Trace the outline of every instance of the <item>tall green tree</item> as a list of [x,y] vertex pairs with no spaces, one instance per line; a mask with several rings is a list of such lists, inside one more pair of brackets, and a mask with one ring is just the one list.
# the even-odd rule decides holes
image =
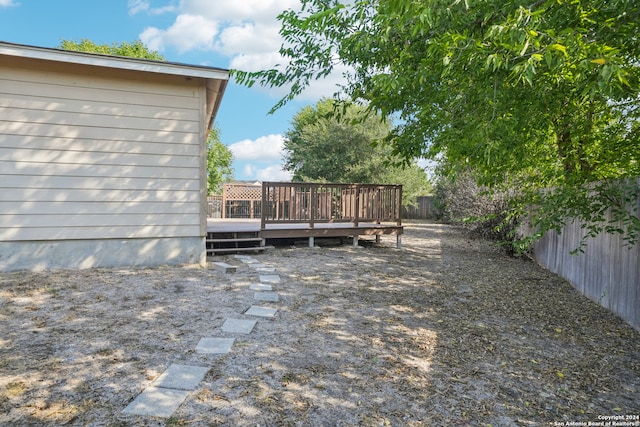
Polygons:
[[221,142],[219,129],[215,126],[210,131],[207,144],[207,194],[222,194],[222,185],[226,182],[234,181],[234,172],[232,166],[233,160],[233,156],[230,150]]
[[294,117],[290,129],[286,132],[284,142],[284,169],[293,172],[293,181],[318,181],[344,183],[360,183],[403,184],[406,204],[415,201],[416,196],[429,192],[431,187],[424,170],[412,160],[406,167],[399,165],[398,157],[393,155],[389,146],[379,144],[389,134],[391,127],[390,122],[377,115],[369,115],[364,107],[353,104],[346,106],[339,113],[335,108],[334,100],[324,98],[314,106],[303,107]]
[[111,55],[130,57],[149,59],[162,61],[166,60],[162,55],[155,51],[149,49],[139,40],[131,42],[122,42],[119,44],[99,44],[87,39],[82,39],[79,41],[67,40],[63,40],[59,46],[60,49],[75,51],[87,52]]
[[[315,79],[328,75],[339,61],[352,69],[343,93],[351,99],[364,101],[371,110],[400,118],[388,139],[394,152],[409,160],[420,156],[446,160],[444,173],[454,174],[459,170],[474,169],[482,184],[490,186],[516,185],[521,198],[512,202],[509,219],[529,208],[540,235],[548,229],[559,229],[570,217],[583,221],[591,236],[604,231],[624,233],[631,244],[638,240],[640,222],[630,206],[637,206],[638,188],[630,179],[640,175],[640,11],[635,0],[366,0],[352,3],[333,0],[303,0],[302,12],[284,11],[280,16],[285,43],[280,53],[289,61],[285,67],[254,73],[234,72],[240,83],[290,87],[290,92],[274,108],[297,96]],[[606,210],[614,210],[613,221],[606,220]]]
[[[231,151],[221,142],[219,129],[215,125],[209,132],[207,143],[207,190],[208,194],[219,194],[222,190],[222,184],[233,180],[233,176],[234,172],[232,167],[233,157]],[[139,40],[132,42],[126,42],[100,45],[88,39],[83,39],[79,41],[63,40],[58,48],[68,50],[131,57],[154,60],[165,61],[166,59],[157,52],[149,49]]]

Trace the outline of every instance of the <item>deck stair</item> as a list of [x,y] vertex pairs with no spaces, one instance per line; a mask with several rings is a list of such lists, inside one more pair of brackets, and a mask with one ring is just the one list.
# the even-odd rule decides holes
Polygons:
[[210,231],[207,233],[206,244],[207,255],[211,255],[227,253],[256,252],[265,250],[265,239],[261,238],[258,231],[238,231],[212,232]]

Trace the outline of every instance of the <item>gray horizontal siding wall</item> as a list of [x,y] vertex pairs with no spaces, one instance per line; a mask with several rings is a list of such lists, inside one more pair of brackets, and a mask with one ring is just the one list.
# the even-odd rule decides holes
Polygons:
[[201,154],[203,139],[204,88],[201,83],[174,76],[150,76],[118,70],[106,70],[89,67],[49,64],[45,67],[27,66],[21,63],[1,64],[0,83],[0,242],[17,242],[62,240],[195,238],[202,240],[201,203]]

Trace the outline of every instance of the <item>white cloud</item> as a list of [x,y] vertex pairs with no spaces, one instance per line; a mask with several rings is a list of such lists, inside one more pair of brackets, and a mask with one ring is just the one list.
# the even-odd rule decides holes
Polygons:
[[[192,50],[201,50],[215,52],[229,58],[229,68],[247,71],[255,71],[285,66],[287,62],[278,52],[284,41],[279,34],[281,25],[277,18],[279,14],[288,9],[300,10],[301,5],[299,0],[182,0],[176,10],[177,15],[174,23],[165,29],[150,27],[144,30],[139,37],[146,46],[160,52],[173,47],[182,53]],[[345,83],[343,73],[348,69],[338,65],[330,76],[319,80],[314,80],[298,99],[306,101],[314,101],[324,96],[330,98],[338,89],[337,85]],[[150,0],[129,0],[130,13],[155,10],[150,6]],[[288,87],[268,88],[255,85],[255,89],[266,93],[275,98],[280,98],[288,93]],[[167,6],[156,10],[169,9],[173,6]]]
[[20,4],[12,0],[0,0],[0,7],[8,7],[17,6]]
[[277,53],[281,44],[279,33],[279,27],[275,25],[267,25],[260,23],[244,22],[237,25],[228,26],[221,31],[216,48],[219,52],[228,56],[234,57],[239,54],[269,54],[275,52]]
[[176,6],[170,5],[165,6],[161,7],[152,7],[148,0],[129,0],[128,3],[129,14],[134,15],[141,12],[145,12],[149,14],[155,15],[164,14],[162,13],[172,12],[177,10]]
[[291,173],[283,170],[281,165],[275,163],[260,167],[253,164],[245,164],[242,170],[242,179],[245,180],[274,181],[290,181],[292,177]]
[[256,173],[257,167],[251,164],[245,164],[243,168],[243,175],[248,178],[254,177]]
[[218,28],[215,22],[212,22],[201,16],[195,15],[183,15],[178,16],[174,24],[166,30],[160,30],[154,27],[150,27],[144,30],[140,35],[140,40],[151,49],[161,51],[168,45],[176,47],[180,53],[196,49],[212,50],[214,39],[218,32]]
[[242,171],[242,175],[240,179],[247,180],[274,181],[287,181],[291,179],[292,173],[282,170],[282,158],[284,143],[283,136],[278,134],[272,134],[252,140],[248,139],[231,144],[229,148],[233,154],[234,158],[234,163],[238,164]]
[[290,181],[292,177],[292,173],[282,170],[280,165],[272,165],[265,168],[259,169],[255,171],[255,176],[257,180],[262,181]]
[[278,14],[287,9],[300,9],[300,2],[297,0],[244,0],[240,1],[218,0],[182,0],[180,6],[181,10],[185,13],[189,13],[201,15],[213,20],[227,21],[235,23],[250,21],[261,22],[270,22],[274,21]]
[[280,161],[282,157],[282,153],[284,146],[283,136],[278,134],[266,135],[253,140],[248,139],[231,144],[229,148],[233,155],[235,160],[241,161],[245,161],[249,160],[265,162]]
[[[280,26],[276,18],[278,14],[287,9],[300,6],[298,0],[244,0],[240,1],[218,0],[181,0],[175,22],[167,30],[154,27],[147,28],[140,36],[142,41],[164,49],[171,46],[182,52],[193,49],[212,50],[232,58],[240,53],[270,53],[279,49],[282,42],[278,33]],[[129,14],[152,10],[148,0],[129,0]],[[154,10],[171,10],[170,6]]]

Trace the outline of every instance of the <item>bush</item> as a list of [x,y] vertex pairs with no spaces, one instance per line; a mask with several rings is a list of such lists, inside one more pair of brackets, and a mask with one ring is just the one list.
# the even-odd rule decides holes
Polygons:
[[441,177],[436,183],[436,199],[441,220],[448,223],[460,225],[469,231],[471,235],[495,241],[502,245],[508,253],[512,255],[520,251],[518,232],[519,225],[518,216],[514,214],[511,201],[516,197],[516,190],[502,190],[492,189],[479,185],[475,176],[471,171],[465,171],[451,178]]

